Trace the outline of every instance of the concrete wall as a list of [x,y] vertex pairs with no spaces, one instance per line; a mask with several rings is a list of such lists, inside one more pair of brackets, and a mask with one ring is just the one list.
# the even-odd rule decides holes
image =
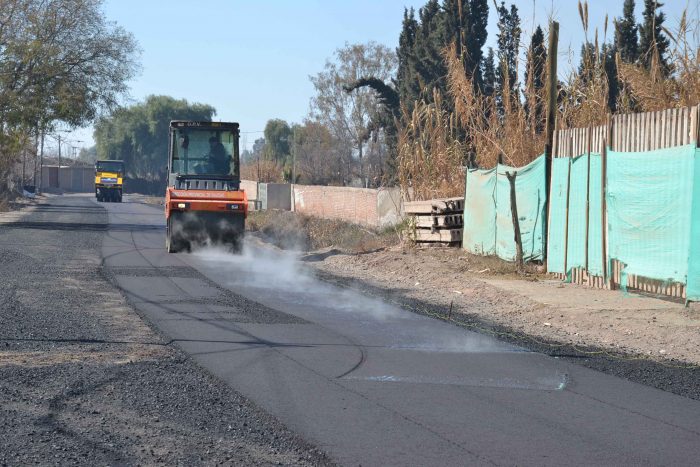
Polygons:
[[94,168],[90,167],[60,167],[60,169],[56,166],[44,166],[41,175],[41,186],[44,191],[60,190],[71,192],[94,192]]
[[291,211],[292,207],[291,186],[290,184],[269,183],[265,184],[267,189],[267,199],[266,203],[267,209],[274,209]]
[[258,198],[259,206],[261,210],[267,210],[267,184],[265,183],[258,183]]
[[403,203],[400,188],[396,187],[392,188],[382,188],[378,190],[377,197],[377,203],[378,225],[380,228],[392,226],[401,222],[404,217]]
[[258,193],[258,182],[249,180],[241,180],[240,186],[245,192],[249,201],[259,200]]

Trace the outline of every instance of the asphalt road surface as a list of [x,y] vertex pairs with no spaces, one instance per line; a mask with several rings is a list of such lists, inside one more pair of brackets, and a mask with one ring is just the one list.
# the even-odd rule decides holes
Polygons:
[[[700,402],[604,374],[476,334],[319,281],[290,255],[249,240],[242,255],[235,256],[213,248],[189,254],[167,254],[164,249],[163,208],[128,201],[99,205],[108,211],[109,226],[102,240],[103,265],[133,307],[194,360],[343,465],[365,465],[696,465],[700,456]],[[63,197],[60,203],[84,206],[96,203],[89,197]]]
[[107,229],[107,210],[86,197],[58,197],[25,211],[0,213],[0,466],[49,465],[264,465],[328,465],[328,458],[232,388],[200,366],[164,336],[158,334],[129,305],[102,264],[102,244]]

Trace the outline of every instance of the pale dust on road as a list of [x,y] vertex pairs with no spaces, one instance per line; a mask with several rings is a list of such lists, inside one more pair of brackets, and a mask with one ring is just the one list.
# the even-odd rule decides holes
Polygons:
[[532,277],[528,280],[480,274],[469,264],[469,256],[457,248],[406,250],[397,247],[388,250],[352,255],[341,254],[333,255],[312,264],[319,269],[342,277],[360,279],[411,298],[447,306],[452,302],[454,311],[478,315],[482,319],[532,335],[567,343],[600,347],[611,351],[641,354],[658,361],[673,359],[700,365],[700,304],[692,304],[688,309],[681,303],[615,291],[597,290],[550,280],[545,276]]

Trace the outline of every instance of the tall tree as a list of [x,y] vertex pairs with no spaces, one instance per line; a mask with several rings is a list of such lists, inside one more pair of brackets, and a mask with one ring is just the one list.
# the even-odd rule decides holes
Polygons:
[[264,157],[270,160],[284,163],[286,158],[291,154],[290,148],[292,141],[292,131],[289,125],[286,121],[279,119],[270,119],[266,124],[264,131],[264,136],[265,146],[263,151]]
[[446,78],[447,70],[442,55],[442,51],[444,47],[444,21],[438,0],[429,0],[419,11],[420,24],[417,31],[415,49],[417,78],[420,91],[420,97],[430,100],[433,94],[433,89],[436,88],[441,91],[444,96],[446,92]]
[[614,38],[615,49],[619,52],[622,60],[628,63],[634,63],[638,60],[639,56],[638,27],[634,16],[635,0],[625,0],[623,7],[623,16],[614,20],[615,33]]
[[350,182],[353,176],[352,166],[355,157],[359,163],[359,175],[365,185],[367,180],[364,164],[365,145],[374,131],[372,122],[376,121],[376,115],[382,111],[382,104],[374,90],[364,86],[351,92],[346,91],[359,80],[370,76],[384,83],[389,82],[394,76],[396,68],[396,57],[393,51],[385,46],[372,42],[365,44],[348,45],[335,51],[335,61],[328,60],[324,70],[311,78],[317,94],[311,100],[311,120],[324,124],[330,131],[336,142],[349,148],[343,156],[345,171],[344,181]]
[[604,44],[602,52],[604,63],[604,68],[608,83],[608,107],[611,113],[617,112],[617,103],[620,92],[620,84],[618,74],[616,59],[617,49],[615,45],[608,44]]
[[667,50],[669,46],[669,39],[662,32],[662,26],[665,20],[665,14],[659,9],[664,5],[656,0],[645,0],[645,7],[643,13],[643,22],[638,26],[639,30],[640,40],[639,46],[640,50],[640,61],[648,70],[656,59],[665,75],[670,74],[670,69],[667,58]]
[[400,102],[407,107],[409,113],[412,109],[415,101],[418,99],[420,92],[416,71],[416,53],[415,48],[418,25],[413,7],[409,10],[404,8],[404,16],[402,26],[402,30],[399,37],[399,46],[396,50],[398,66],[395,82],[395,87],[399,95]]
[[2,28],[0,40],[0,120],[4,123],[48,124],[55,121],[62,121],[71,126],[80,126],[93,120],[101,110],[115,108],[118,99],[127,89],[126,82],[133,77],[137,69],[136,59],[137,47],[133,37],[122,29],[106,20],[101,10],[101,0],[5,0],[0,11],[0,24]]
[[483,77],[480,72],[480,66],[483,56],[483,47],[487,38],[487,32],[489,8],[487,0],[470,0],[469,5],[469,28],[467,32],[467,54],[468,62],[473,71],[474,82],[479,90],[483,92]]
[[[518,56],[521,32],[520,21],[517,7],[513,4],[510,5],[510,9],[506,8],[505,2],[503,0],[497,9],[498,17],[498,32],[497,37],[499,65],[496,74],[496,92],[500,107],[502,111],[511,105],[512,101],[518,98],[518,93],[519,83],[517,82]],[[510,96],[511,102],[504,102],[506,96]]]
[[466,74],[472,81],[476,90],[483,91],[483,78],[480,65],[483,57],[483,47],[487,38],[488,10],[488,0],[445,0],[443,4],[443,12],[442,16],[444,25],[441,31],[442,35],[441,42],[442,47],[448,46],[454,42],[457,47],[457,53],[463,62]]
[[339,165],[340,158],[331,156],[337,149],[332,136],[328,128],[320,123],[307,120],[301,125],[294,125],[292,129],[294,137],[294,143],[292,148],[294,155],[293,168],[296,178],[296,183],[303,183],[316,185],[337,184],[343,182],[338,176],[342,169]]
[[210,121],[216,113],[214,107],[204,104],[190,103],[183,99],[177,100],[168,96],[152,96],[146,98],[144,102],[116,110],[111,115],[100,118],[95,125],[94,135],[98,159],[119,159],[125,161],[125,170],[129,176],[162,183],[164,188],[166,179],[167,165],[168,141],[167,137],[170,120],[191,120]]
[[540,26],[537,26],[531,38],[530,45],[528,49],[526,66],[525,71],[525,109],[528,115],[530,121],[536,132],[542,131],[544,122],[544,118],[543,97],[542,93],[545,86],[545,70],[547,57],[547,53],[544,41],[544,35]]
[[483,60],[482,69],[483,67],[484,91],[484,96],[491,96],[494,94],[496,86],[496,73],[495,56],[493,48],[489,47],[487,56]]
[[81,126],[94,120],[100,113],[115,107],[118,100],[127,90],[127,83],[137,72],[137,45],[132,36],[121,28],[105,19],[100,0],[2,0],[0,11],[0,192],[8,183],[10,170],[19,148],[26,144],[27,139],[39,131],[50,130],[58,122],[70,127]]

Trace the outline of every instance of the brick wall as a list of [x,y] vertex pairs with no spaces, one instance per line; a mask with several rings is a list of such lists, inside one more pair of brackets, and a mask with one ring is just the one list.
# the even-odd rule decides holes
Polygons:
[[376,227],[380,225],[377,209],[378,201],[378,190],[359,188],[319,186],[293,185],[294,211],[302,213],[332,219],[338,219],[354,223]]

